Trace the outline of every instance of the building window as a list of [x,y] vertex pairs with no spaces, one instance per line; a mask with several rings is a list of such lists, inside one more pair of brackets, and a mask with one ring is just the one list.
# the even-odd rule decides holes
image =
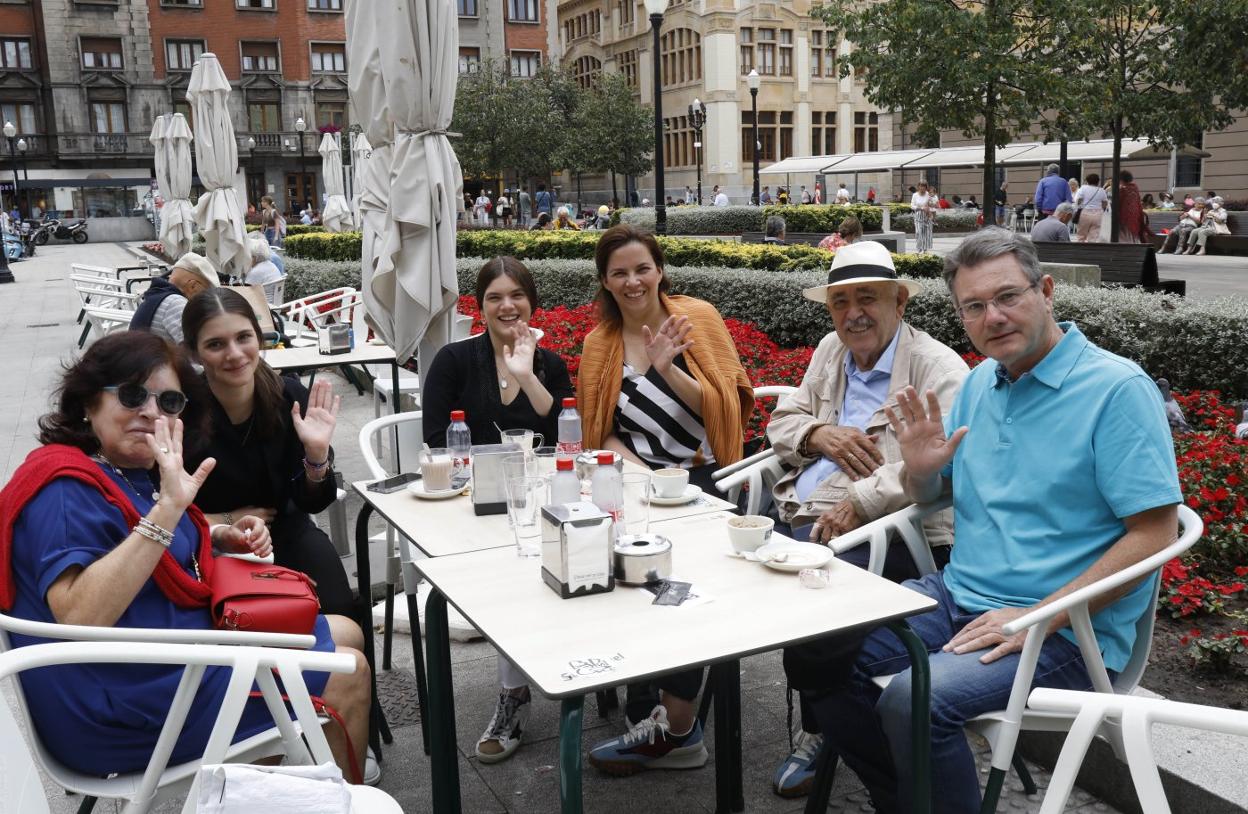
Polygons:
[[478,15],[477,6],[477,0],[457,0],[457,10],[458,16],[465,17],[475,17]]
[[621,27],[633,24],[635,20],[635,10],[636,0],[619,0],[618,4],[619,16],[619,23]]
[[681,28],[664,33],[661,38],[661,52],[663,85],[666,87],[696,81],[702,79],[700,35],[691,29]]
[[814,155],[831,155],[837,153],[836,142],[836,112],[828,112],[812,111],[812,131],[811,150]]
[[280,107],[277,102],[250,102],[248,106],[249,132],[258,133],[271,133],[280,132],[281,128]]
[[204,51],[204,42],[200,40],[166,40],[166,71],[191,71],[195,62]]
[[81,51],[82,67],[90,69],[119,69],[123,68],[122,44],[120,39],[108,38],[85,38],[81,39]]
[[308,9],[314,11],[343,11],[343,0],[308,0]]
[[13,123],[17,128],[18,134],[38,134],[40,130],[36,114],[36,108],[34,104],[22,102],[0,102],[0,121]]
[[190,127],[194,130],[193,112],[193,108],[190,103],[183,98],[174,101],[172,105],[174,114],[182,114]]
[[480,48],[473,48],[461,47],[459,50],[459,74],[466,74],[476,73],[480,68]]
[[202,0],[161,0],[161,6],[185,7],[202,8]]
[[835,78],[837,74],[837,59],[836,36],[835,32],[811,31],[811,77],[816,78]]
[[123,134],[127,132],[125,112],[126,106],[124,102],[97,101],[91,103],[93,132],[99,134]]
[[753,29],[749,28],[742,28],[740,31],[740,53],[741,71],[742,75],[748,75],[755,66],[753,38]]
[[[1202,158],[1189,156],[1177,156],[1175,167],[1175,187],[1199,187],[1202,183]],[[1188,145],[1199,149],[1203,148],[1204,132],[1198,134]]]
[[782,76],[793,76],[793,30],[783,29],[778,33],[780,34],[779,55],[779,74]]
[[632,89],[639,89],[638,68],[637,62],[638,58],[638,53],[635,49],[617,54],[617,66],[619,71],[624,77],[627,83]]
[[776,75],[776,29],[757,29],[758,40],[757,51],[757,71],[763,75]]
[[[793,111],[758,111],[758,140],[760,145],[759,154],[760,161],[771,161],[782,160],[793,155]],[[742,162],[752,163],[754,155],[752,131],[753,118],[752,111],[742,111]]]
[[347,103],[343,101],[317,101],[315,108],[315,124],[318,128],[330,125],[336,127],[341,131],[348,128],[347,112]]
[[508,10],[509,20],[513,22],[539,22],[538,9],[538,0],[508,0]]
[[665,166],[673,168],[692,166],[697,162],[693,145],[695,140],[693,131],[686,115],[664,119],[664,156]]
[[573,78],[581,88],[587,89],[595,85],[600,77],[602,69],[601,62],[595,57],[586,55],[579,58],[574,62],[573,71]]
[[276,0],[236,0],[236,7],[240,9],[255,9],[274,10]]
[[532,77],[538,72],[541,62],[541,54],[537,51],[518,51],[512,50],[510,54],[510,71],[512,77]]
[[0,68],[12,70],[31,70],[33,66],[30,39],[5,38],[0,40]]
[[315,73],[346,73],[346,53],[344,44],[324,43],[312,43],[311,48],[311,70]]
[[242,68],[243,72],[262,73],[278,72],[280,63],[278,45],[274,42],[240,42],[242,58]]
[[854,117],[854,153],[879,151],[878,113],[855,112]]

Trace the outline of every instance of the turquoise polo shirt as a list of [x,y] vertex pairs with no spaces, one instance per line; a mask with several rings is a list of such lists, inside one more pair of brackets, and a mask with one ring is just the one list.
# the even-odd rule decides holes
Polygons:
[[[1181,502],[1173,445],[1160,394],[1154,382],[1134,363],[1092,345],[1073,323],[1060,323],[1065,336],[1033,370],[1011,383],[1002,366],[989,360],[971,371],[945,420],[947,432],[964,425],[970,430],[942,474],[952,479],[955,517],[955,544],[943,577],[957,605],[971,612],[1034,605],[1083,573],[1126,532],[1123,519],[1143,511]],[[1126,666],[1134,640],[1136,621],[1147,608],[1153,581],[1148,580],[1091,618],[1106,666],[1119,672]],[[1067,627],[1060,633],[1073,642],[1074,632]]]

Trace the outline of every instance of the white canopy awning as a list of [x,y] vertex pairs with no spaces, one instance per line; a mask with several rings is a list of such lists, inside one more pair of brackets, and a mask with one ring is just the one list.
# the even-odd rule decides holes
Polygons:
[[[1007,165],[1035,164],[1056,162],[1060,160],[1061,145],[1055,141],[1046,144],[1040,143],[1009,145],[1005,148],[1027,148],[1000,162]],[[1072,161],[1108,161],[1113,159],[1113,139],[1099,139],[1088,141],[1071,141],[1067,143],[1067,160]],[[1168,148],[1156,149],[1143,139],[1123,139],[1121,156],[1123,160],[1169,159],[1170,152]],[[1210,156],[1208,152],[1192,147],[1179,148],[1179,155],[1199,157]]]
[[851,156],[824,170],[840,174],[858,172],[867,172],[899,169],[910,162],[930,155],[934,150],[928,149],[860,153]]
[[[923,157],[904,164],[904,169],[920,169],[932,167],[975,167],[983,165],[984,151],[983,144],[974,146],[945,148],[938,149]],[[1011,145],[998,148],[996,152],[996,163],[1002,163],[1006,158],[1011,158],[1031,150],[1035,145],[1028,144],[1024,145]]]
[[829,155],[808,157],[791,157],[759,169],[759,174],[814,174],[822,172],[825,168],[849,157],[848,154]]

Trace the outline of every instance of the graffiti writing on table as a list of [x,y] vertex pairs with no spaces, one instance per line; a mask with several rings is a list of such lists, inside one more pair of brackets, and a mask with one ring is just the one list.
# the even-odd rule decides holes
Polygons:
[[617,664],[624,659],[623,654],[618,653],[606,656],[596,656],[569,660],[568,669],[561,674],[562,680],[569,681],[614,672]]

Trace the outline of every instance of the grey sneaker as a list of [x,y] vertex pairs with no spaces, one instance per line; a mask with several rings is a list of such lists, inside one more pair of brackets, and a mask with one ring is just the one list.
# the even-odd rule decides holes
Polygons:
[[513,695],[505,690],[500,692],[493,716],[476,746],[476,753],[480,761],[485,764],[497,763],[507,759],[519,748],[530,711],[530,693],[526,690],[521,696]]

